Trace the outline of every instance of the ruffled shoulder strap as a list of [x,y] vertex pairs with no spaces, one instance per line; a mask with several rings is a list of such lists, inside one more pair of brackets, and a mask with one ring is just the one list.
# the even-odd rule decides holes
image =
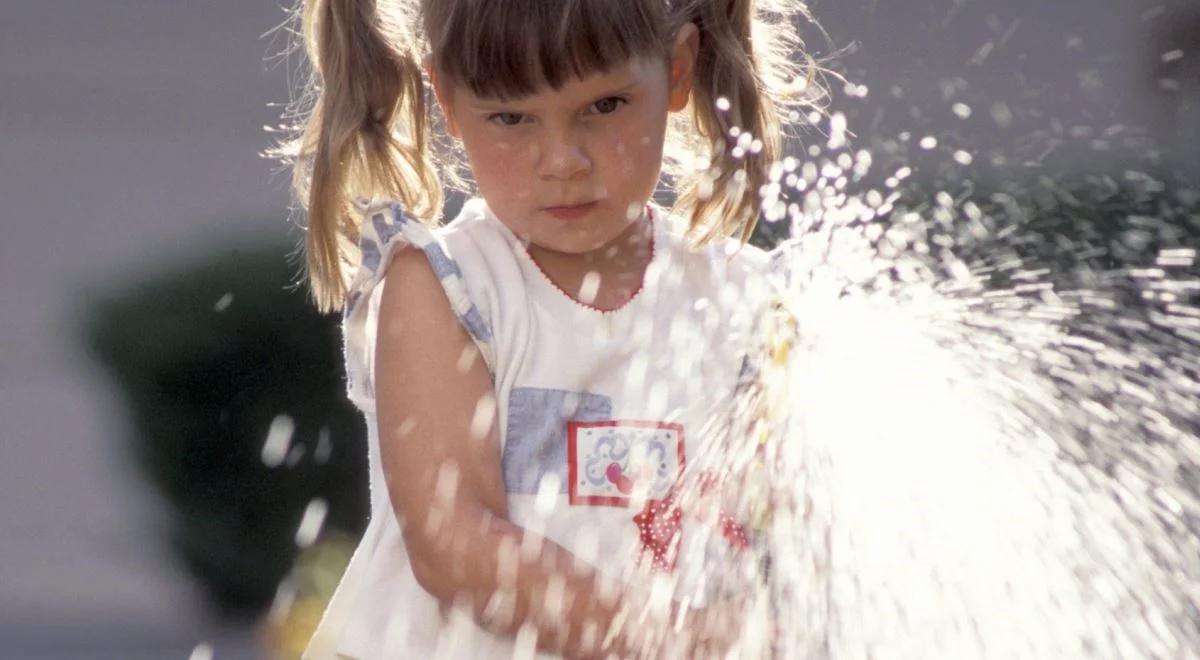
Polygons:
[[387,268],[396,249],[403,245],[412,245],[423,252],[440,282],[458,319],[478,347],[490,372],[494,374],[494,360],[491,328],[470,297],[460,269],[448,251],[442,236],[427,225],[408,215],[400,202],[389,200],[370,203],[358,202],[363,215],[359,245],[361,257],[360,265],[347,290],[343,312],[343,332],[348,398],[366,412],[373,412],[375,396],[373,379],[374,355],[379,299]]

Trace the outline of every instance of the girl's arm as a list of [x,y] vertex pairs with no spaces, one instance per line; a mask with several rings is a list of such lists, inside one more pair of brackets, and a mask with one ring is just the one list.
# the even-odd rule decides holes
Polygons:
[[539,648],[570,657],[599,657],[611,652],[625,657],[635,655],[644,635],[665,635],[668,616],[646,618],[625,627],[613,623],[640,617],[646,595],[613,586],[563,548],[508,521],[500,458],[493,386],[482,358],[455,316],[441,286],[424,256],[414,248],[403,248],[394,256],[381,296],[375,363],[377,413],[383,467],[392,504],[402,522],[404,539],[418,583],[441,602],[466,604],[483,627],[500,635],[515,636],[526,623],[536,628]]

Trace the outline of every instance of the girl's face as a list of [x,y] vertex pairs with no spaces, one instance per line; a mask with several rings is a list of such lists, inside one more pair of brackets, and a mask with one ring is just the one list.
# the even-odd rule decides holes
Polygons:
[[[545,88],[532,95],[508,102],[475,96],[467,86],[456,85],[447,90],[434,75],[430,75],[450,133],[462,142],[479,191],[494,214],[516,235],[545,250],[575,254],[596,250],[615,240],[640,216],[659,179],[668,111],[683,110],[689,97],[698,36],[691,23],[679,31],[670,61],[656,58],[635,58],[609,72],[567,82],[560,90]],[[583,205],[587,208],[564,212],[554,207]]]

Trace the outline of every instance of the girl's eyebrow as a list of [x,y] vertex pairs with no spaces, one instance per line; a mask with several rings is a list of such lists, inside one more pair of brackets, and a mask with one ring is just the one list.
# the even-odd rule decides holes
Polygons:
[[[491,110],[509,107],[526,102],[528,97],[507,101],[491,100],[483,100],[479,102],[469,102],[469,107],[475,110]],[[634,81],[622,87],[613,89],[611,88],[589,96],[592,98],[603,98],[609,96],[626,92],[638,86],[641,81]]]

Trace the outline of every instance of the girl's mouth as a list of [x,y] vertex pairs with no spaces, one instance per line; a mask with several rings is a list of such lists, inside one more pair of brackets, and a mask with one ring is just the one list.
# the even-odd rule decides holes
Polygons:
[[588,214],[599,204],[596,200],[585,204],[570,206],[562,206],[550,207],[543,209],[549,214],[561,220],[572,220],[580,218]]

